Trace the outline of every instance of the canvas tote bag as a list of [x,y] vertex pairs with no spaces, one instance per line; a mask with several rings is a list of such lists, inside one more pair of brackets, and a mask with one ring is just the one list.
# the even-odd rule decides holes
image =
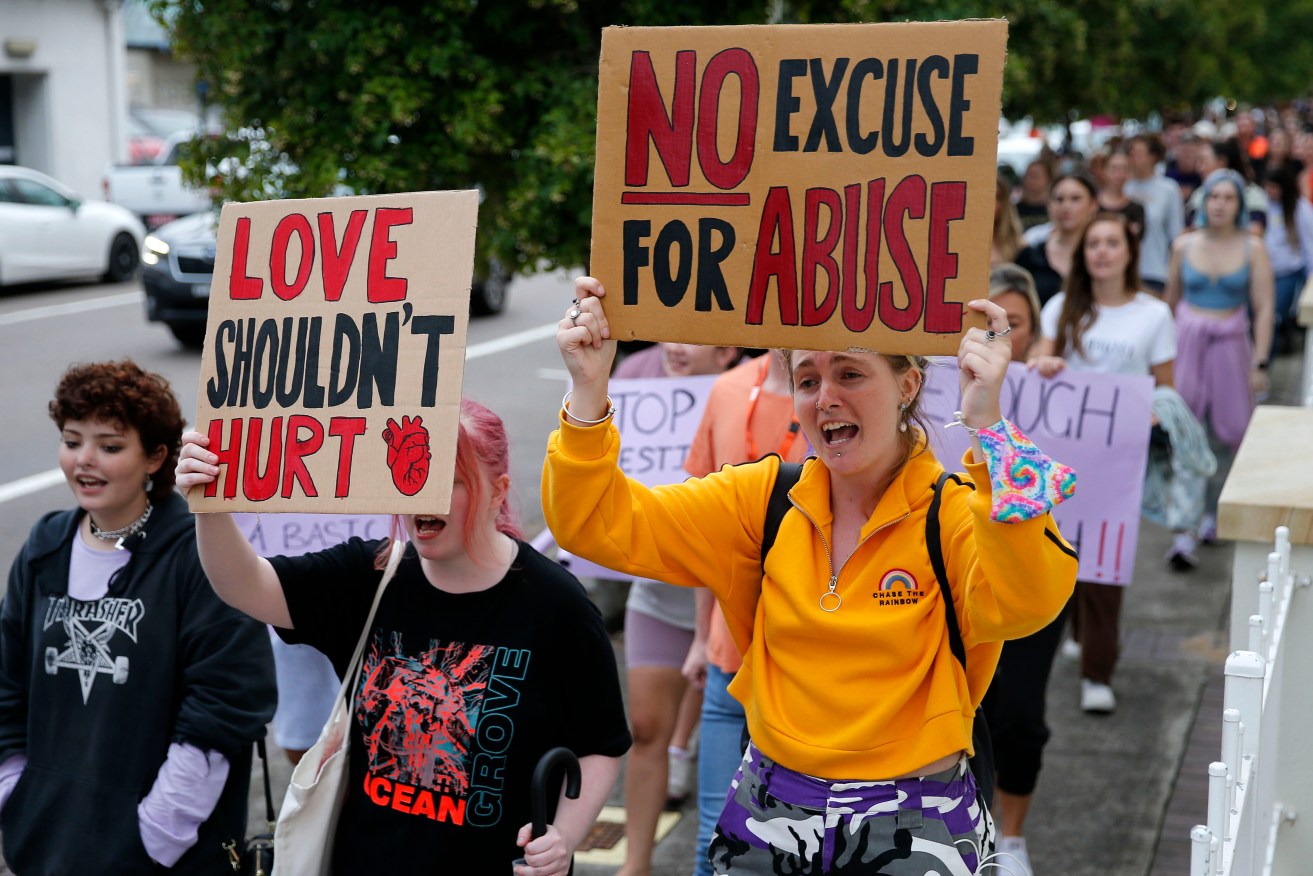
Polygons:
[[372,622],[385,589],[395,573],[404,549],[404,543],[399,539],[394,541],[389,559],[331,714],[317,741],[295,767],[277,822],[274,839],[274,876],[328,876],[333,842],[344,797],[352,703],[346,695],[355,689],[361,669],[363,652],[372,628]]

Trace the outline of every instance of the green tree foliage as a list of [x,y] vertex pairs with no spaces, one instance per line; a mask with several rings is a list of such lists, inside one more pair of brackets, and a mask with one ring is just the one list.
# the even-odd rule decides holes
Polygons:
[[227,198],[320,197],[342,186],[358,193],[480,187],[479,256],[518,270],[538,264],[575,266],[587,264],[594,150],[597,67],[601,29],[608,25],[683,25],[829,21],[892,21],[1006,17],[1011,23],[1004,95],[1004,114],[1057,122],[1073,111],[1142,117],[1151,111],[1187,107],[1219,94],[1243,100],[1278,100],[1302,92],[1313,57],[1313,43],[1296,37],[1313,31],[1313,0],[826,0],[732,0],[714,5],[691,0],[506,0],[430,0],[365,4],[340,0],[150,0],[173,34],[175,51],[196,63],[212,99],[223,106],[231,134],[200,144],[190,162],[197,177],[211,167],[209,182]]
[[192,168],[232,168],[234,154],[245,170],[208,180],[230,198],[325,196],[338,186],[373,193],[478,187],[482,192],[478,252],[516,270],[537,264],[584,266],[588,257],[595,128],[597,68],[602,27],[615,23],[638,25],[760,23],[766,14],[761,3],[725,2],[711,7],[695,0],[620,3],[580,0],[529,0],[523,3],[464,0],[364,4],[343,0],[152,0],[155,10],[172,32],[176,53],[195,62],[213,100],[223,106],[232,135],[200,144],[191,158]]

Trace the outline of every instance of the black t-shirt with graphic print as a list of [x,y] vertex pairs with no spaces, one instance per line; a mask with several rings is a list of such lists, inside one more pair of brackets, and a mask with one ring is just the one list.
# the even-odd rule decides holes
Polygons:
[[[599,613],[573,576],[523,542],[507,575],[491,589],[463,595],[439,591],[425,579],[413,548],[408,549],[378,608],[355,693],[350,740],[347,795],[334,847],[333,871],[341,874],[377,872],[388,862],[455,873],[504,873],[522,852],[514,842],[519,828],[530,821],[530,782],[537,760],[552,747],[565,746],[578,755],[622,756],[630,742],[613,651]],[[281,581],[295,631],[279,631],[285,640],[308,643],[328,655],[341,675],[345,671],[382,573],[373,567],[382,543],[354,539],[320,553],[271,560]],[[547,795],[554,802],[560,786]]]

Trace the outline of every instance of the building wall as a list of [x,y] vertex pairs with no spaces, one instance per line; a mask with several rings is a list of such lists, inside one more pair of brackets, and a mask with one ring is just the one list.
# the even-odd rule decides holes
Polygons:
[[[125,56],[121,2],[96,0],[0,0],[0,73],[10,76],[14,95],[15,163],[48,173],[86,197],[100,197],[100,181],[107,163],[126,158],[125,114],[127,103],[125,85]],[[19,57],[11,49],[14,41],[36,44],[29,57]]]
[[129,47],[127,51],[127,76],[126,81],[129,105],[133,107],[153,107],[194,111],[199,111],[199,100],[196,88],[196,69],[194,64],[176,60],[165,51]]

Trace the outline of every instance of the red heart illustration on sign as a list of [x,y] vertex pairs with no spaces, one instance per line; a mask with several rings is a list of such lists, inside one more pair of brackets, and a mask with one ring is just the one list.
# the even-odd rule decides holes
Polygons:
[[383,433],[383,437],[388,446],[387,463],[391,470],[394,484],[401,493],[412,497],[423,488],[429,472],[431,453],[429,447],[429,431],[423,427],[421,417],[403,417],[400,425],[390,418]]

